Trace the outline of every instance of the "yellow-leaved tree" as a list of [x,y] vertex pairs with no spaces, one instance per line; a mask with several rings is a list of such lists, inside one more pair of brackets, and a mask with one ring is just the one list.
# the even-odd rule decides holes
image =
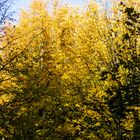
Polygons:
[[0,137],[19,140],[20,139],[40,139],[44,140],[63,139],[73,140],[114,139],[139,139],[140,122],[139,113],[139,95],[140,89],[139,85],[140,81],[140,62],[140,54],[139,50],[140,42],[140,34],[139,21],[140,17],[138,1],[129,0],[124,2],[115,2],[113,1],[106,6],[107,3],[101,3],[93,1],[87,2],[83,7],[79,7],[63,4],[56,0],[54,0],[50,3],[44,0],[34,0],[31,5],[29,11],[22,10],[19,23],[14,28],[12,25],[4,28],[4,38],[2,42],[0,77],[2,79],[0,85],[0,109],[1,115],[0,120]]

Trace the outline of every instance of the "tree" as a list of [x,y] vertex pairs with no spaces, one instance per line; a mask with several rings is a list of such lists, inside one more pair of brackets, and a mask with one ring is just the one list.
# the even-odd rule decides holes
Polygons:
[[107,9],[103,10],[97,2],[90,1],[83,10],[67,5],[60,5],[58,1],[53,1],[53,6],[51,13],[47,1],[38,0],[34,0],[28,12],[22,10],[22,14],[20,22],[14,27],[8,26],[5,30],[4,40],[2,43],[3,48],[2,57],[1,77],[0,96],[1,97],[0,104],[0,135],[8,139],[63,139],[68,139],[72,140],[79,139],[85,139],[89,140],[94,139],[139,139],[139,118],[138,113],[139,99],[135,97],[139,95],[139,23],[139,12],[136,6],[131,3],[122,3],[111,8],[115,11],[111,13],[106,12]]
[[1,0],[0,3],[0,25],[1,25],[6,21],[4,20],[9,20],[7,19],[11,20],[14,19],[10,16],[14,13],[10,11],[10,9],[14,1],[15,0]]
[[[138,47],[139,49],[139,43],[138,39],[140,34],[139,25],[140,12],[134,7],[132,3],[129,5],[127,5],[131,3],[125,3],[121,2],[120,6],[122,9],[122,16],[123,16],[120,22],[122,26],[123,30],[121,34],[120,35],[120,43],[118,40],[116,43],[116,48],[113,58],[109,67],[107,70],[102,71],[101,76],[102,76],[102,80],[107,80],[109,77],[109,80],[113,82],[113,85],[109,85],[107,89],[106,88],[106,92],[108,95],[108,99],[107,97],[106,102],[113,116],[113,117],[116,121],[116,127],[118,127],[117,138],[120,139],[124,139],[128,137],[132,139],[139,139],[140,122],[139,113],[139,104],[140,99],[139,95],[140,95],[139,87],[140,79],[139,80],[140,74],[139,76],[140,70],[140,59],[139,52]],[[126,120],[127,122],[127,118],[131,119],[134,123],[134,125],[129,128],[125,127],[124,124]],[[132,118],[132,114],[133,112],[133,116]]]

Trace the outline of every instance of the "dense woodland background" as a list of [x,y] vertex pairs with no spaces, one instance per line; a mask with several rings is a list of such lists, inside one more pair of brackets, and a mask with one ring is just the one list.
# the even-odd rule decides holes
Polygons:
[[64,5],[56,0],[52,0],[51,3],[41,0],[34,0],[31,4],[29,11],[21,10],[20,20],[15,26],[13,23],[11,13],[8,6],[12,6],[12,0],[1,0],[0,3],[0,139],[7,140],[140,140],[140,0],[110,1],[103,3],[92,0],[86,3],[83,7],[79,7],[68,5]]

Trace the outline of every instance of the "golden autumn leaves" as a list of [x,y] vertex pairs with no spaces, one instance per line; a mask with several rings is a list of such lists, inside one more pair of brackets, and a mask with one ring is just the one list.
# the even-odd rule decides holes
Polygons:
[[[121,13],[119,7],[112,7],[113,13],[106,14],[106,11],[103,10],[98,3],[92,2],[87,3],[85,9],[75,7],[67,5],[59,5],[59,2],[53,1],[51,12],[48,8],[49,4],[45,1],[39,0],[35,0],[31,5],[29,12],[22,10],[20,20],[14,28],[10,26],[5,29],[6,33],[3,41],[2,60],[1,79],[0,92],[0,109],[3,111],[0,125],[0,134],[7,138],[20,139],[24,138],[25,139],[72,139],[80,140],[91,139],[116,139],[120,133],[118,123],[119,122],[122,135],[123,138],[133,138],[134,117],[132,112],[126,112],[126,116],[124,118],[118,119],[113,111],[121,106],[115,104],[118,100],[116,96],[121,86],[123,95],[123,101],[126,91],[123,91],[124,87],[127,86],[129,76],[131,70],[122,64],[119,60],[123,60],[127,61],[129,41],[123,40],[124,34],[128,32],[125,24],[126,15]],[[126,49],[123,49],[123,53],[120,53],[124,44]],[[112,104],[112,100],[116,97],[116,98]]]

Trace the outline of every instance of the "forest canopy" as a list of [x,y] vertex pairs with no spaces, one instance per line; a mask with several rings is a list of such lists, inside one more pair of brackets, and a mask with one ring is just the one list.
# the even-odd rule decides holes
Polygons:
[[[140,140],[140,1],[136,0],[114,1],[116,0],[102,2],[91,0],[79,7],[67,4],[63,4],[56,0],[49,1],[45,0],[33,0],[30,6],[30,10],[21,10],[20,21],[15,25],[8,19],[8,25],[3,23],[7,22],[7,18],[2,14],[0,37],[0,139],[27,140]],[[0,10],[6,10],[5,5],[0,3]]]

